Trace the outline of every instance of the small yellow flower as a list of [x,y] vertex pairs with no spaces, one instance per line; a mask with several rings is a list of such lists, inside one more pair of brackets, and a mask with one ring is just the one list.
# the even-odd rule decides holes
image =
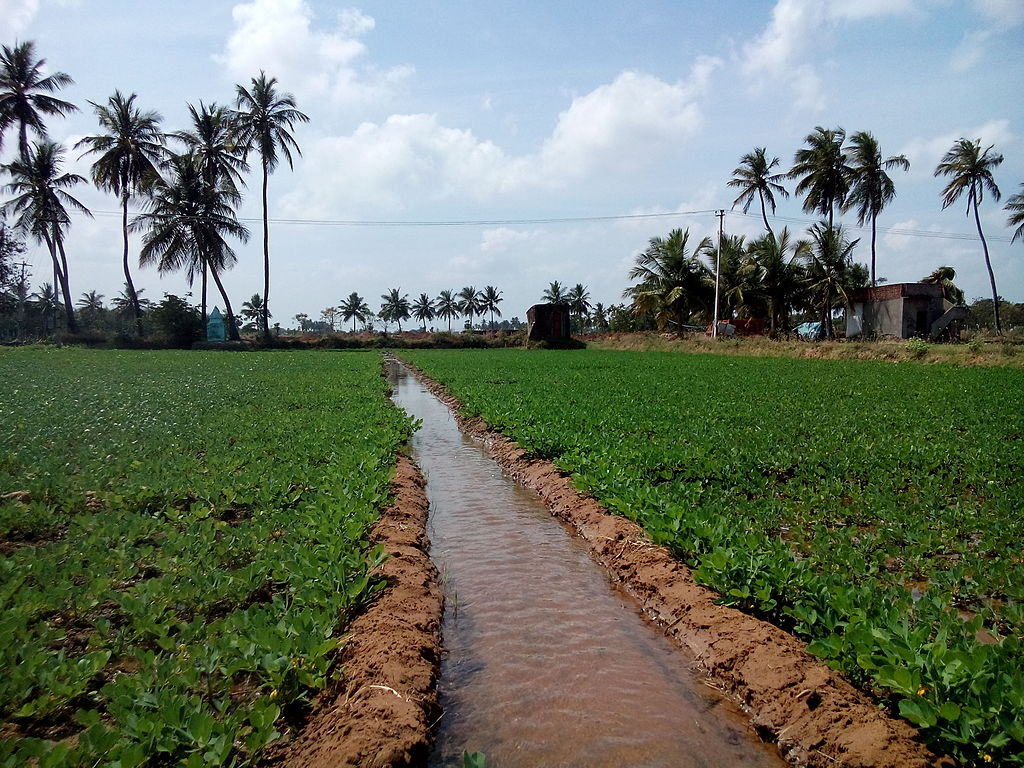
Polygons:
[[273,689],[270,693],[270,698],[272,699],[277,697],[278,693],[277,689]]
[[991,755],[987,754],[983,754],[983,761],[986,762],[992,762],[993,757],[992,759]]
[[917,695],[919,696],[923,696],[927,693],[927,689],[925,686],[921,686],[917,691]]

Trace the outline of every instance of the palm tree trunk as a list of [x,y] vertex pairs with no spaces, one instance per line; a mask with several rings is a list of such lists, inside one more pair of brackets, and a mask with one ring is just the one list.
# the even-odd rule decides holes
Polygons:
[[225,304],[226,310],[228,330],[228,336],[231,341],[239,341],[240,337],[235,318],[228,296],[219,276],[217,269],[211,263],[210,268],[210,272]]
[[76,333],[78,329],[75,319],[72,299],[69,284],[67,263],[66,256],[62,241],[58,236],[55,241],[60,254],[62,267],[60,276],[61,278],[61,288],[64,300],[68,331],[72,333]]
[[268,207],[267,191],[268,185],[268,170],[265,156],[262,163],[263,174],[262,185],[263,225],[264,273],[265,283],[261,318],[262,330],[264,339],[269,340],[270,336],[268,320],[269,291],[270,273],[269,250]]
[[122,201],[123,258],[123,269],[129,296],[135,318],[137,335],[141,337],[143,333],[141,308],[131,276],[129,265],[128,206],[128,197],[127,186],[123,184]]
[[872,287],[876,286],[876,228],[877,216],[873,214],[871,220],[872,225],[871,230],[871,285]]
[[983,233],[980,221],[977,198],[975,194],[974,187],[972,185],[971,196],[971,200],[973,204],[974,214],[977,228],[983,247],[984,258],[990,281],[993,300],[994,323],[996,333],[1001,335],[1001,326],[999,308],[999,301],[994,274],[991,263],[986,240]]
[[202,332],[205,339],[206,331],[208,321],[207,302],[208,276],[208,267],[205,259],[202,259],[202,266],[201,293],[201,304]]
[[766,214],[766,209],[765,202],[762,190],[759,189],[758,191],[761,207],[763,220],[768,234],[774,238],[774,234],[768,222]]

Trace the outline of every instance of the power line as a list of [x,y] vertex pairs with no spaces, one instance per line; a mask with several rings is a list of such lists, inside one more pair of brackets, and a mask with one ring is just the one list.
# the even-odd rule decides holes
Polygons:
[[[666,212],[589,216],[492,219],[416,220],[330,219],[296,218],[269,218],[269,223],[283,225],[342,227],[466,227],[543,225],[657,219],[708,215],[717,216],[719,209],[706,209]],[[890,227],[876,227],[877,233],[897,236],[969,241],[977,241],[977,234],[969,233]],[[772,216],[778,221],[803,225],[816,224],[816,219],[779,216]],[[742,218],[761,219],[755,214],[726,210],[726,215]],[[1007,243],[1011,242],[1011,236],[989,234],[988,241]],[[122,211],[92,211],[97,216],[122,216]],[[870,227],[855,225],[843,225],[848,230],[870,232]],[[249,223],[261,223],[263,218],[249,217],[239,217],[239,221]],[[130,215],[139,215],[138,211]]]

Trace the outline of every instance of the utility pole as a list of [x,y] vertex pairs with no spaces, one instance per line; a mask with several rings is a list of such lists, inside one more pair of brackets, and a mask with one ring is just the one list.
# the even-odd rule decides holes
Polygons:
[[725,210],[717,210],[716,215],[719,219],[719,230],[718,247],[716,265],[716,280],[715,289],[714,312],[712,327],[712,338],[717,338],[718,332],[720,277],[721,256],[723,241],[723,226]]

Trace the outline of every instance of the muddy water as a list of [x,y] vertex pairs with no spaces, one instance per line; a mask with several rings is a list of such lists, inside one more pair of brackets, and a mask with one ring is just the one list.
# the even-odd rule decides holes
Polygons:
[[760,743],[741,714],[716,691],[703,684],[682,653],[642,618],[637,604],[610,581],[604,570],[590,559],[583,545],[550,516],[537,496],[506,477],[478,443],[462,435],[450,412],[401,367],[393,363],[394,401],[423,424],[413,439],[414,458],[427,477],[432,555],[445,583],[446,605],[442,632],[446,653],[441,669],[440,694],[443,709],[430,766],[462,766],[462,750],[485,752],[489,768],[573,766],[785,766],[774,747]]

